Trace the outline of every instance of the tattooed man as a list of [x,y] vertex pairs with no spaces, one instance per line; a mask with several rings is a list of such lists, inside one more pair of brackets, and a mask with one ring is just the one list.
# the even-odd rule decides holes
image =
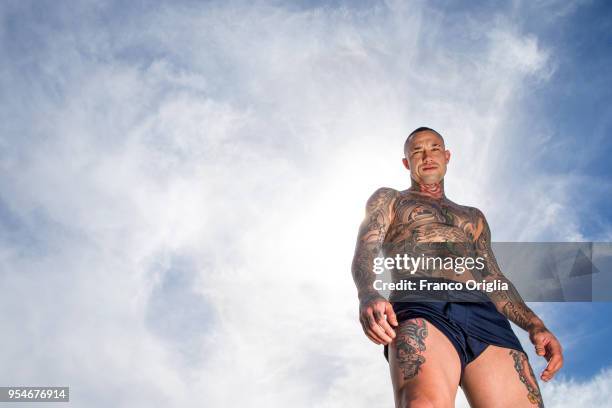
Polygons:
[[[410,172],[412,184],[407,190],[397,191],[390,188],[379,188],[369,199],[366,206],[366,216],[360,228],[352,268],[353,277],[357,286],[360,308],[360,321],[366,336],[374,343],[383,345],[390,367],[396,407],[453,407],[458,386],[462,386],[471,407],[496,408],[544,407],[537,380],[526,355],[510,326],[508,319],[528,332],[537,355],[545,357],[548,363],[540,378],[548,382],[563,365],[561,344],[522,299],[510,281],[502,274],[491,249],[491,234],[485,217],[479,209],[455,204],[445,196],[443,180],[450,157],[441,135],[433,129],[421,127],[411,133],[405,143],[403,164]],[[374,259],[382,255],[388,258],[401,254],[416,254],[425,251],[430,256],[464,255],[480,258],[484,268],[473,267],[461,275],[444,268],[423,268],[411,272],[411,276],[441,282],[456,281],[502,282],[504,289],[481,293],[481,301],[400,301],[392,291],[389,301],[375,289],[374,283],[378,276],[373,270]],[[396,267],[390,267],[394,281],[399,281],[403,272]]]

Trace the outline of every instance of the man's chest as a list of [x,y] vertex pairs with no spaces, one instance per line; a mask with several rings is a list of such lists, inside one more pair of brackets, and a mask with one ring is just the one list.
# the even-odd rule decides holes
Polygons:
[[457,205],[449,202],[430,200],[419,200],[404,198],[399,201],[395,211],[395,215],[389,236],[390,240],[395,242],[408,239],[417,242],[474,242],[476,231],[475,213],[469,208]]

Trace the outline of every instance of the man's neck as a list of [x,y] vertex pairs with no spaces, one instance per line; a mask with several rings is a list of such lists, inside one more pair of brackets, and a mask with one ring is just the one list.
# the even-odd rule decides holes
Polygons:
[[439,182],[431,184],[421,183],[416,181],[412,178],[412,185],[410,190],[417,192],[432,198],[438,199],[445,198],[444,189],[444,184],[442,179]]

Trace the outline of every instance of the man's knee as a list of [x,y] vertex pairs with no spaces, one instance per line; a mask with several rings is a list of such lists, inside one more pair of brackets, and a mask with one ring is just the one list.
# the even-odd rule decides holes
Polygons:
[[425,397],[421,398],[409,401],[404,405],[400,408],[436,408],[436,406],[433,401]]
[[406,401],[399,408],[438,408],[446,405],[440,405],[430,398],[426,397],[421,397]]
[[450,395],[447,396],[440,393],[432,394],[424,394],[420,393],[416,395],[414,393],[410,393],[408,389],[402,389],[400,393],[398,408],[430,408],[453,407],[454,403]]

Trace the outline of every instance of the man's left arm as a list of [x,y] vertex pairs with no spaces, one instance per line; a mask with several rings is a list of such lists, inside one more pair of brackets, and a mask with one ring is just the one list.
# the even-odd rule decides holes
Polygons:
[[492,250],[491,243],[491,233],[486,219],[481,211],[477,210],[477,223],[475,240],[476,254],[484,259],[485,268],[481,270],[474,269],[473,273],[475,277],[487,281],[496,281],[508,284],[508,290],[498,290],[488,294],[499,312],[520,327],[528,332],[531,341],[535,346],[536,354],[546,358],[548,364],[541,376],[542,380],[547,381],[563,366],[562,348],[558,340],[546,327],[543,322],[525,303],[515,287],[501,271]]

